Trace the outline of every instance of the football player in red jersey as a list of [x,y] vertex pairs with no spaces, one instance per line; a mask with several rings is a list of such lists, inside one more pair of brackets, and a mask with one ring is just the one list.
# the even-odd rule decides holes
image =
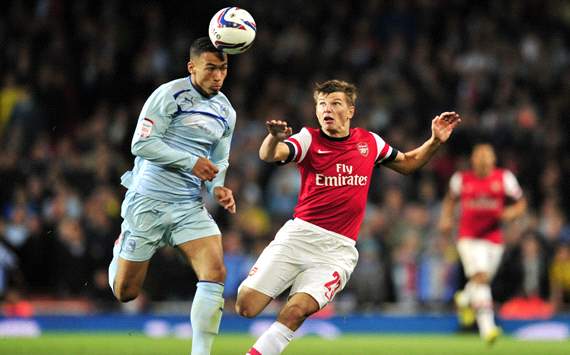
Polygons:
[[[449,235],[454,225],[454,213],[456,205],[459,201],[461,211],[459,219],[458,249],[468,282],[463,290],[457,292],[455,298],[460,322],[465,326],[470,326],[476,321],[482,338],[489,343],[493,343],[500,334],[500,330],[494,322],[493,304],[490,283],[498,268],[503,253],[501,223],[509,222],[522,215],[526,208],[526,202],[518,182],[514,175],[508,170],[496,168],[496,155],[490,144],[479,144],[474,147],[471,157],[472,170],[454,173],[450,181],[449,191],[444,200],[439,226],[442,233]],[[515,202],[507,206],[509,200]]]
[[256,342],[247,354],[279,355],[293,337],[293,332],[299,328],[305,319],[331,302],[335,295],[344,288],[357,262],[358,254],[355,244],[363,217],[373,168],[380,163],[402,174],[412,173],[428,162],[442,143],[447,141],[461,117],[454,112],[446,112],[433,118],[431,129],[433,135],[423,145],[407,153],[398,152],[375,133],[359,128],[350,128],[355,113],[356,87],[344,81],[332,80],[317,85],[314,92],[317,116],[320,128],[304,128],[294,136],[286,121],[274,120],[265,122],[269,132],[259,150],[260,158],[267,162],[296,162],[302,181],[293,220],[288,221],[279,231],[274,239],[262,253],[239,290],[235,310],[244,317],[255,317],[276,297],[291,286],[289,299],[280,312],[276,321]]

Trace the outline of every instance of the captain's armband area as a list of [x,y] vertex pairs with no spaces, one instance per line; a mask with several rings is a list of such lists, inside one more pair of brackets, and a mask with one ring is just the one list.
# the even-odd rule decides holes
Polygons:
[[395,160],[398,155],[399,151],[395,148],[392,147],[390,155],[389,155],[383,159],[381,159],[375,163],[377,167],[384,164],[395,161]]
[[281,161],[276,161],[275,163],[278,165],[284,165],[290,162],[294,159],[295,150],[294,146],[291,142],[287,141],[282,142],[288,147],[289,151],[289,153],[286,159]]

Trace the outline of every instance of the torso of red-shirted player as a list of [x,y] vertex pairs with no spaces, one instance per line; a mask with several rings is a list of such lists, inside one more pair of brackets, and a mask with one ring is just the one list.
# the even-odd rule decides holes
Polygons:
[[360,128],[351,128],[349,136],[342,138],[330,138],[318,129],[308,128],[303,128],[300,132],[288,138],[285,142],[290,142],[294,149],[293,159],[296,163],[301,176],[301,187],[294,216],[325,229],[356,240],[364,214],[373,168],[392,154],[393,150],[385,141],[376,134]]
[[461,212],[459,224],[459,239],[470,238],[484,239],[497,244],[502,243],[501,220],[501,216],[504,210],[506,201],[508,197],[515,199],[521,198],[522,192],[512,173],[506,170],[496,168],[490,174],[484,177],[480,177],[471,171],[457,173],[452,177],[451,186],[452,191],[460,200]]

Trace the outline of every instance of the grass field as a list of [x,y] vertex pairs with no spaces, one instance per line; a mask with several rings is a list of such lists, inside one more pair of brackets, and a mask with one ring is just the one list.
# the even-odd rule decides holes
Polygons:
[[[283,353],[290,355],[306,355],[310,354],[329,355],[372,355],[379,354],[416,355],[475,354],[479,355],[490,354],[511,354],[522,355],[529,354],[545,355],[570,354],[570,342],[534,342],[522,341],[503,336],[493,347],[488,347],[480,341],[478,337],[470,335],[346,335],[334,340],[327,340],[309,336],[294,340]],[[190,341],[173,338],[152,339],[142,335],[112,334],[56,334],[52,333],[33,339],[0,338],[0,354],[5,355],[134,355],[166,355],[189,354]],[[255,340],[247,335],[233,334],[225,334],[216,339],[213,354],[218,355],[244,354]]]

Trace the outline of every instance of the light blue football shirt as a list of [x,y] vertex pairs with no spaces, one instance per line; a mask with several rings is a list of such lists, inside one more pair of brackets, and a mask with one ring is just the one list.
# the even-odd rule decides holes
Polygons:
[[136,156],[133,170],[126,173],[121,178],[122,184],[130,190],[161,201],[176,202],[194,201],[201,199],[201,180],[190,172],[199,157],[206,157],[218,167],[219,171],[214,181],[204,183],[211,194],[215,186],[223,186],[227,169],[231,141],[236,121],[236,112],[226,96],[220,92],[214,96],[204,97],[193,85],[189,76],[163,84],[152,93],[142,108],[131,144],[131,152]]

